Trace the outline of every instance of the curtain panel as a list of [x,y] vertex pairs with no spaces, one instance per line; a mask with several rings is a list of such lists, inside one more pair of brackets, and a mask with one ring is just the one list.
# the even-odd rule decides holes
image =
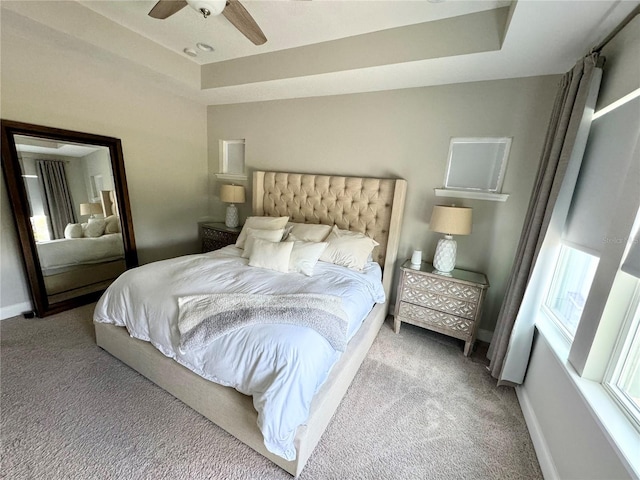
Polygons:
[[72,199],[68,185],[66,174],[64,161],[58,160],[36,160],[36,165],[43,198],[44,208],[48,221],[52,239],[57,239],[64,238],[64,232],[65,228],[68,223],[76,223],[76,217],[74,212]]
[[[536,285],[531,286],[534,291],[527,291],[527,287],[532,285],[532,276],[547,233],[553,224],[556,236],[561,234],[569,207],[587,140],[589,127],[601,78],[601,69],[597,67],[600,55],[593,53],[577,62],[573,69],[565,74],[561,80],[553,108],[536,179],[505,295],[498,318],[494,335],[488,353],[491,375],[498,380],[498,385],[514,385],[523,383],[533,341],[536,297],[541,293],[535,290]],[[525,293],[529,298],[525,303]],[[572,173],[566,176],[568,170]]]

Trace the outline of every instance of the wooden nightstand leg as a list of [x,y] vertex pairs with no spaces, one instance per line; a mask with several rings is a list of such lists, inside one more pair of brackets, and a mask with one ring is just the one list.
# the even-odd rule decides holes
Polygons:
[[475,341],[472,340],[465,342],[464,355],[468,357],[472,351],[472,349],[474,342]]
[[400,330],[401,320],[396,316],[394,316],[394,330],[396,334],[398,334]]

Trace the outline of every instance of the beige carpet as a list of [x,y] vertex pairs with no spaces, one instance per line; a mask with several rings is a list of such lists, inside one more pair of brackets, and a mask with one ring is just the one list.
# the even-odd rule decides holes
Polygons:
[[[2,463],[0,477],[10,479],[284,479],[292,477],[96,346],[91,321],[93,304],[42,320],[16,318],[0,322],[1,341],[0,362]],[[542,475],[513,389],[496,386],[481,361],[464,358],[460,342],[404,324],[398,336],[387,322],[332,421],[303,472],[300,479],[541,479]]]

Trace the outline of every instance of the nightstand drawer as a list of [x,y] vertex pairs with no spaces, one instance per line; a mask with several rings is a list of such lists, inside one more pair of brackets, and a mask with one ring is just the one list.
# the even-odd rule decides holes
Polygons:
[[473,303],[459,300],[438,294],[429,292],[422,290],[409,287],[405,287],[402,292],[402,296],[401,300],[414,304],[440,311],[441,312],[471,319],[475,318],[477,303]]
[[399,333],[401,324],[404,322],[451,336],[465,341],[464,355],[468,356],[472,350],[480,318],[483,300],[489,284],[485,275],[481,273],[455,269],[448,276],[434,270],[433,265],[424,261],[418,266],[412,265],[408,259],[402,266],[395,309],[394,330]]
[[405,285],[409,287],[433,293],[437,293],[469,302],[477,303],[480,297],[482,290],[477,287],[452,281],[444,277],[425,276],[424,274],[406,271]]
[[427,327],[446,333],[455,333],[462,337],[466,335],[471,335],[475,321],[472,319],[463,318],[437,311],[421,307],[401,301],[398,313],[401,320]]
[[206,227],[202,229],[202,235],[204,240],[210,240],[216,242],[227,242],[231,239],[237,237],[237,234],[216,230]]
[[241,229],[240,227],[236,228],[226,227],[224,223],[209,223],[201,225],[201,229],[202,251],[205,252],[216,250],[235,243],[240,233]]

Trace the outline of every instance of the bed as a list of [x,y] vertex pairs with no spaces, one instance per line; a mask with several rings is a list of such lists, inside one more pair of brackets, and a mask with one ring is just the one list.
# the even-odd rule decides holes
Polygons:
[[[339,404],[377,334],[388,312],[386,300],[375,304],[369,313],[364,313],[358,328],[349,330],[349,339],[346,349],[332,360],[307,405],[306,420],[292,432],[293,452],[275,453],[272,445],[264,446],[269,439],[264,432],[264,411],[256,411],[256,399],[243,394],[236,390],[208,380],[202,371],[195,373],[184,366],[190,358],[174,354],[174,359],[161,352],[145,338],[149,333],[132,331],[143,339],[133,338],[125,327],[107,323],[110,316],[117,317],[122,308],[108,309],[102,299],[96,308],[95,325],[97,344],[293,475],[299,475]],[[367,264],[373,276],[377,267],[384,298],[388,299],[395,265],[406,187],[406,181],[397,179],[381,179],[272,172],[255,172],[253,179],[253,212],[255,216],[278,217],[287,216],[291,222],[332,225],[340,229],[364,233],[378,243],[372,254],[372,261]],[[206,270],[208,262],[223,262],[240,267],[242,261],[237,252],[230,250],[206,255],[198,255],[157,263],[150,269],[174,269],[179,264],[190,265],[194,272]],[[330,275],[332,266],[322,265],[319,276]],[[172,327],[154,327],[170,336],[174,334]],[[106,298],[118,289],[118,280],[105,293]],[[239,273],[232,273],[238,284],[244,281]],[[179,309],[170,305],[162,310]],[[259,331],[266,326],[251,327]],[[290,328],[286,324],[274,328]],[[305,281],[310,287],[313,282]]]
[[41,242],[37,242],[36,246],[43,276],[45,288],[50,302],[60,301],[70,296],[76,295],[82,291],[92,292],[97,288],[103,289],[114,279],[126,270],[123,241],[121,233],[112,233],[93,238],[67,238]]
[[100,196],[103,218],[97,219],[97,223],[88,228],[91,218],[87,223],[68,224],[65,230],[65,238],[36,242],[36,249],[49,302],[53,303],[82,294],[104,289],[126,269],[123,240],[120,227],[117,204],[114,190],[100,191]]

